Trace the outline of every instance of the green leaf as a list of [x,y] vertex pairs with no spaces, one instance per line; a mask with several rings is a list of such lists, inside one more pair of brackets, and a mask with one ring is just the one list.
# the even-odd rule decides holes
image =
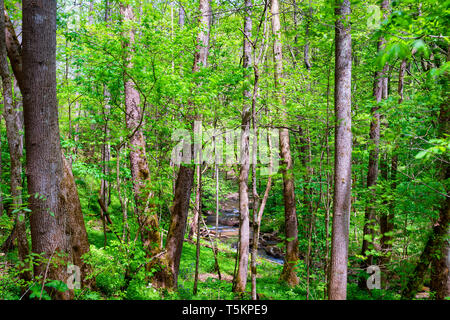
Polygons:
[[53,288],[57,290],[57,291],[64,292],[68,290],[67,284],[60,280],[52,280],[45,284],[46,288],[47,287]]

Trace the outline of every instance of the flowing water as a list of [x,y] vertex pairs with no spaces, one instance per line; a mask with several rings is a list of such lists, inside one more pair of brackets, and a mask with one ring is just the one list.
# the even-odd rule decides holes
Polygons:
[[[239,235],[239,215],[238,204],[235,199],[228,199],[221,203],[219,211],[219,218],[217,230],[216,229],[216,218],[215,214],[209,215],[206,217],[205,222],[213,239],[218,232],[218,237],[221,242],[228,244],[231,248],[236,249]],[[270,254],[279,242],[280,241],[268,240],[264,240],[263,238],[265,234],[260,233],[258,251],[259,256],[275,263],[281,264],[285,263],[283,257],[277,252]],[[252,239],[253,235],[252,229],[250,226],[250,239]]]

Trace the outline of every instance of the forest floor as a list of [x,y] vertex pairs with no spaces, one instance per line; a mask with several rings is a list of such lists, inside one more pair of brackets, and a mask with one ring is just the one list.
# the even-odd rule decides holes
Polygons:
[[[134,244],[134,233],[127,246],[119,242],[113,232],[107,232],[107,247],[104,246],[104,235],[101,222],[93,207],[86,206],[86,225],[91,249],[87,261],[92,267],[92,276],[96,281],[96,288],[92,290],[81,289],[76,291],[76,299],[91,300],[129,300],[192,299],[212,300],[221,299],[250,299],[251,285],[249,269],[246,294],[239,297],[232,292],[232,281],[235,268],[235,261],[236,249],[231,246],[229,242],[218,241],[218,261],[221,273],[221,280],[218,279],[213,252],[209,238],[202,238],[199,265],[198,295],[193,295],[196,255],[195,236],[193,241],[184,241],[178,281],[179,286],[177,292],[170,292],[153,288],[149,283],[145,268],[140,268],[145,260],[145,253],[138,244],[139,240]],[[291,288],[278,281],[283,265],[260,255],[257,260],[257,291],[260,299],[288,300],[305,300],[307,295],[307,288],[309,287],[309,300],[319,300],[324,298],[325,282],[322,268],[312,267],[310,275],[310,282],[308,287],[306,280],[306,266],[303,260],[298,260],[297,271],[300,282],[297,286]],[[21,295],[21,289],[17,281],[17,274],[14,265],[17,260],[17,249],[0,256],[0,299],[19,299]],[[348,299],[399,299],[398,295],[394,292],[386,290],[373,290],[369,292],[359,289],[354,275],[349,275],[348,294]],[[233,207],[223,209],[233,210]]]

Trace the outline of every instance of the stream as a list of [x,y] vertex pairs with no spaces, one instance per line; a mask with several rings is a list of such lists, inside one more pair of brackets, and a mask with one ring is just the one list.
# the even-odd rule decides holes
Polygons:
[[[232,249],[236,250],[238,241],[239,231],[239,209],[238,193],[227,195],[223,201],[219,202],[219,212],[218,227],[216,231],[216,217],[215,213],[208,214],[205,219],[208,230],[212,238],[214,238],[218,232],[218,237],[221,242],[229,245]],[[284,261],[284,254],[281,249],[276,245],[282,241],[274,233],[260,233],[258,247],[258,255],[263,258],[272,262],[283,265]],[[253,231],[250,223],[250,249],[251,251],[252,243]]]

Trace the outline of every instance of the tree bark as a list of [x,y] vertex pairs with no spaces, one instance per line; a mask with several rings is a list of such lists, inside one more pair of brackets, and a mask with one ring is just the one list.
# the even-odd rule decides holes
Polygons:
[[[285,212],[285,237],[286,251],[283,268],[280,278],[280,280],[286,283],[290,286],[294,286],[298,284],[299,280],[296,274],[295,266],[298,259],[298,237],[296,208],[294,184],[293,166],[290,148],[289,133],[288,129],[282,128],[279,133],[280,153],[282,164],[281,168],[283,177],[283,193]],[[278,0],[271,0],[272,27],[272,32],[274,36],[273,48],[275,65],[275,85],[277,93],[283,107],[286,105],[284,90],[283,71],[283,65],[280,16],[279,4]],[[283,121],[287,121],[287,114],[283,109],[282,114]]]
[[[388,208],[388,213],[384,213],[380,218],[380,231],[381,235],[380,244],[382,251],[383,255],[380,262],[381,267],[385,270],[385,265],[390,259],[392,248],[392,237],[391,233],[394,229],[394,225],[395,207],[395,201],[391,200],[385,204]],[[391,192],[395,192],[397,185],[398,154],[396,153],[392,155],[391,162],[391,167],[390,182]],[[387,176],[386,177],[386,181],[388,181]]]
[[310,54],[310,45],[309,40],[310,22],[311,24],[313,10],[311,6],[310,8],[309,6],[307,15],[304,17],[306,18],[305,35],[304,55],[304,62],[305,66],[308,71],[311,69],[311,64],[310,57],[309,52]]
[[[195,274],[193,290],[193,294],[196,295],[198,290],[199,263],[200,259],[200,228],[201,214],[200,216],[201,208],[201,197],[202,181],[201,177],[202,173],[200,163],[196,167],[197,182],[196,183],[196,199],[194,211],[194,219],[196,219],[195,227],[196,229],[196,257]],[[216,234],[219,232],[216,228]]]
[[183,29],[185,22],[185,18],[186,14],[184,9],[182,5],[180,3],[179,8],[179,10],[178,23],[181,29],[182,27]]
[[351,78],[352,60],[350,14],[350,0],[337,0],[335,12],[336,17],[335,36],[335,146],[335,163],[333,211],[331,257],[330,269],[329,296],[329,300],[346,300],[348,254],[349,226],[351,203],[351,163],[352,143],[351,120]]
[[[193,235],[197,233],[199,218],[199,213],[201,213],[201,187],[200,189],[201,184],[201,180],[197,181],[197,185],[195,197],[195,209],[194,209],[192,221],[190,225],[190,231],[189,229],[188,239],[191,240]],[[197,164],[196,169],[196,175],[201,178],[201,166]]]
[[189,208],[194,172],[193,168],[186,166],[181,166],[177,179],[175,189],[174,201],[168,234],[166,241],[166,253],[163,260],[167,266],[167,270],[163,270],[155,275],[155,284],[159,287],[163,287],[176,290],[179,267],[186,226],[187,215]]
[[[56,2],[50,1],[28,1],[23,1],[23,51],[22,55],[23,67],[22,91],[24,103],[24,118],[28,189],[30,196],[30,222],[33,252],[39,254],[44,253],[44,257],[51,260],[58,253],[65,253],[69,255],[63,260],[73,263],[86,272],[85,266],[80,257],[89,250],[85,228],[75,184],[69,166],[62,153],[60,142],[56,93]],[[55,266],[50,262],[46,279],[54,279],[66,282],[68,276],[64,267],[60,265]],[[65,292],[50,291],[57,299],[70,299],[73,295],[73,291],[69,290]],[[44,275],[46,271],[46,264],[39,263],[34,267],[35,275]],[[84,280],[84,271],[81,276]]]
[[201,66],[206,67],[207,65],[207,60],[209,53],[210,30],[211,20],[211,9],[210,0],[199,0],[199,9],[200,13],[199,20],[199,33],[197,37],[197,45],[196,50],[194,54],[194,59],[193,72],[198,72]]
[[406,69],[406,67],[407,63],[405,58],[401,63],[399,72],[398,89],[399,98],[398,103],[402,103],[402,102],[404,98],[404,76]]
[[[374,95],[377,104],[371,108],[371,113],[372,117],[370,125],[370,130],[369,137],[370,145],[369,160],[367,178],[367,188],[369,193],[368,200],[365,210],[365,220],[363,232],[363,240],[361,254],[366,259],[361,262],[360,268],[364,269],[373,264],[373,255],[366,253],[373,247],[374,237],[374,222],[376,211],[375,205],[376,199],[376,186],[378,178],[379,147],[380,137],[380,116],[379,109],[381,100],[387,97],[387,63],[381,72],[377,71],[375,74],[374,89],[373,95]],[[381,8],[385,15],[388,8],[389,0],[383,0]],[[381,37],[379,40],[377,45],[378,51],[382,50],[385,43],[385,39]],[[365,287],[365,279],[360,278],[360,287]]]
[[[1,147],[2,143],[1,134],[0,137],[0,185],[4,184],[3,183],[2,174],[2,151]],[[1,189],[0,190],[0,218],[3,214],[4,209],[3,202],[3,193]],[[1,128],[1,117],[0,119],[0,130]]]
[[[161,250],[159,224],[157,215],[154,211],[151,202],[153,195],[149,190],[150,184],[150,174],[147,159],[145,141],[141,126],[143,114],[142,113],[140,95],[134,83],[126,71],[124,74],[124,84],[126,115],[126,125],[131,134],[129,141],[130,152],[129,153],[131,173],[133,180],[133,186],[134,198],[137,211],[139,224],[143,238],[143,243],[148,257],[158,254]],[[120,4],[120,11],[125,22],[134,20],[133,8],[129,5]],[[135,31],[131,29],[126,33],[127,40],[123,45],[130,48],[132,53],[135,40]],[[126,56],[124,62],[127,70],[131,70],[133,66],[130,56]]]
[[245,0],[245,7],[243,44],[243,69],[244,75],[243,108],[241,118],[240,164],[239,187],[239,207],[240,213],[238,257],[238,266],[233,291],[241,293],[246,290],[249,254],[249,238],[250,234],[249,221],[249,206],[248,183],[250,164],[250,153],[249,146],[251,111],[251,93],[247,85],[249,78],[249,72],[252,62],[252,49],[250,41],[252,34],[252,20],[251,16],[252,8],[252,0]]
[[[13,98],[12,82],[7,59],[7,55],[5,33],[0,32],[0,70],[3,86],[3,99],[4,109],[3,116],[5,120],[10,157],[10,184],[12,201],[14,209],[21,209],[22,205],[22,168],[23,146],[23,137],[21,133],[23,129],[23,115],[20,110],[21,104],[19,101],[19,92],[15,91],[16,101]],[[19,210],[16,215],[16,221],[15,230],[18,242],[18,255],[21,262],[25,263],[25,259],[29,253],[29,246],[26,231],[26,216],[24,210]],[[4,10],[0,15],[0,30],[5,30]],[[29,280],[31,276],[29,272],[21,273],[22,279]],[[4,8],[4,1],[0,0],[0,8]]]
[[[86,281],[85,276],[89,270],[87,265],[82,261],[81,256],[89,251],[89,245],[76,185],[73,177],[70,165],[64,156],[62,152],[59,152],[59,156],[62,160],[64,170],[60,187],[61,189],[61,200],[63,204],[65,213],[69,216],[66,220],[71,252],[69,256],[72,263],[80,267],[82,284],[89,286],[93,284],[94,280]],[[24,103],[24,118],[25,116],[25,82],[26,72],[22,72],[24,56],[22,52],[22,47],[25,52],[26,45],[24,36],[23,48],[20,44],[15,32],[14,28],[5,11],[5,24],[6,44],[8,55],[16,79],[23,95]],[[31,47],[28,54],[31,55],[35,52],[39,52],[44,48],[37,48]],[[40,119],[34,121],[40,123],[48,120],[42,114]],[[33,71],[33,75],[29,75],[28,78],[33,79],[35,73],[40,74],[40,71]],[[42,8],[43,4],[40,1],[36,8]],[[33,31],[36,26],[32,25],[29,31]],[[35,37],[39,37],[35,34],[30,34],[30,38]],[[36,61],[30,61],[30,64],[36,65]],[[38,88],[41,88],[41,84],[37,81]],[[53,19],[46,20],[51,24]],[[31,41],[34,46],[40,46],[33,43],[36,41]],[[36,84],[34,82],[27,85],[29,86]],[[58,145],[60,150],[59,138],[58,134]],[[50,37],[46,32],[45,37]],[[36,143],[40,143],[38,137]],[[52,28],[50,32],[54,32]],[[43,66],[44,70],[47,67]],[[49,131],[50,128],[45,128]],[[39,24],[39,20],[36,24]]]

